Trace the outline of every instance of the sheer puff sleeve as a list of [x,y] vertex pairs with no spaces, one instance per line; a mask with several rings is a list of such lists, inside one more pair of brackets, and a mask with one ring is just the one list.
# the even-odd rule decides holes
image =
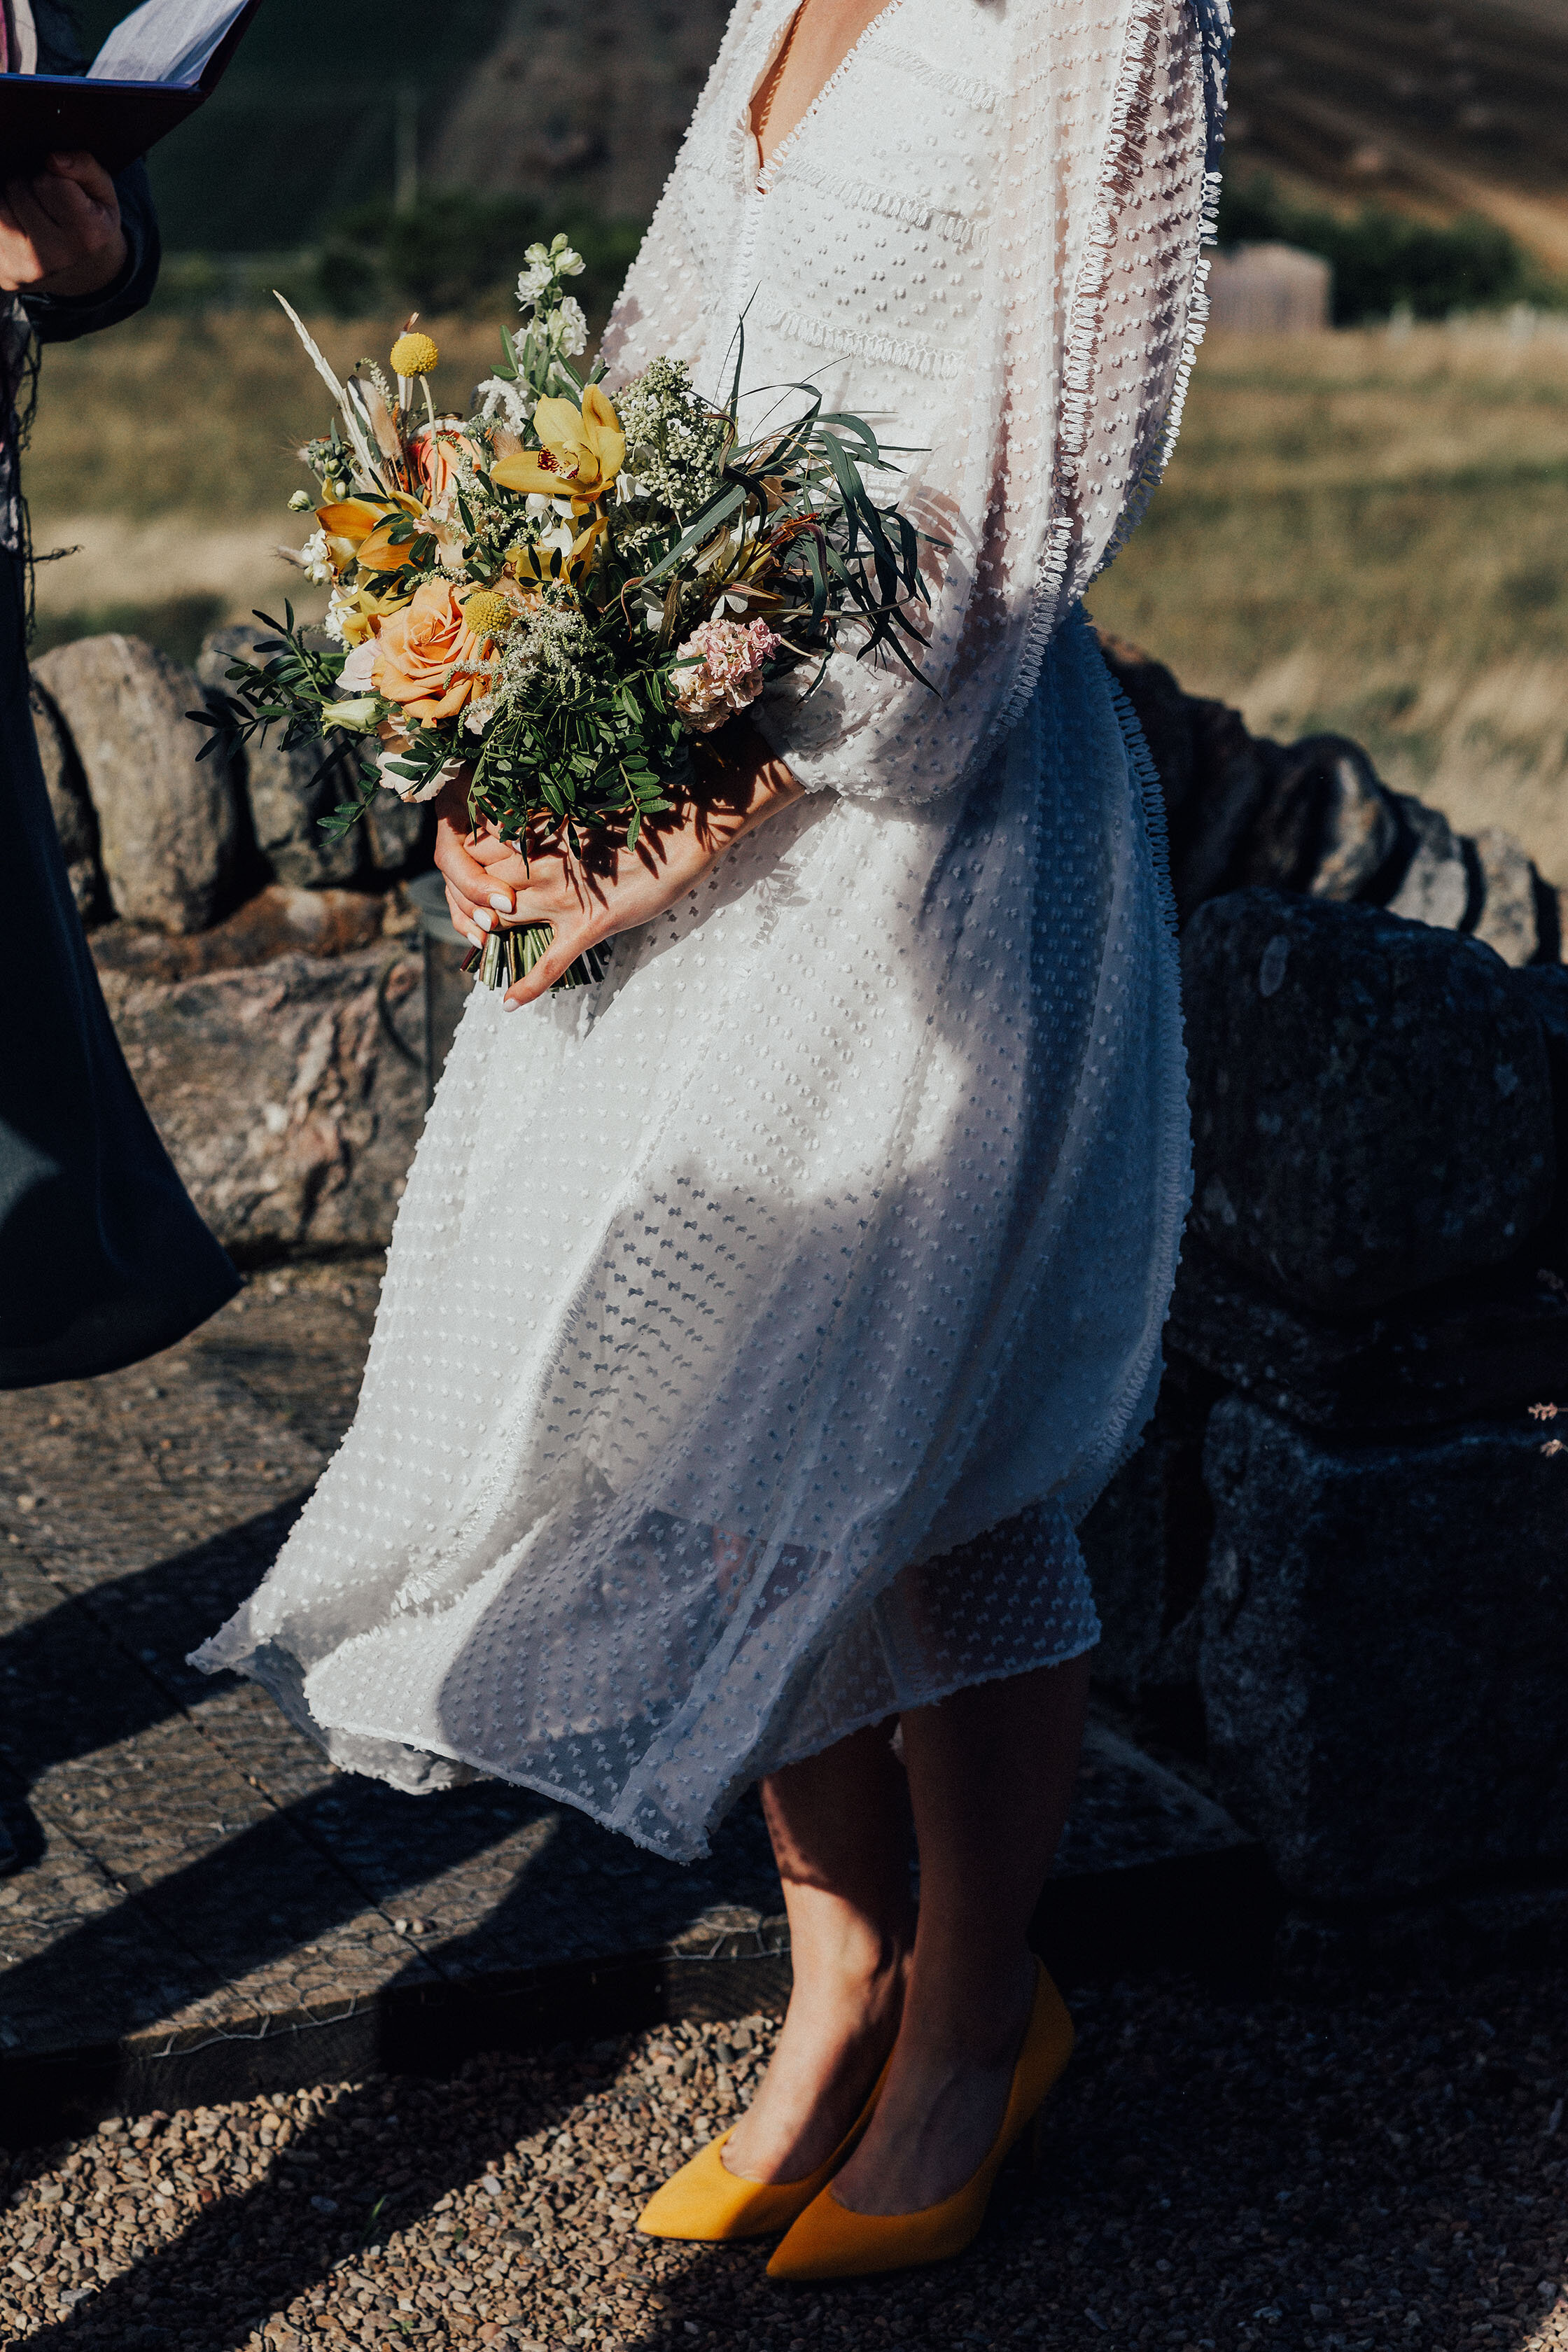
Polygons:
[[[976,147],[986,232],[973,250],[979,298],[951,352],[935,352],[931,393],[901,394],[905,413],[931,413],[936,430],[900,499],[930,535],[923,679],[884,658],[855,660],[852,637],[811,693],[804,672],[772,688],[756,713],[770,741],[807,789],[923,803],[952,790],[1028,707],[1050,637],[1139,519],[1172,448],[1205,307],[1203,252],[1216,197],[1229,26],[1225,0],[1012,0],[995,126]],[[742,116],[773,11],[742,2],[607,340],[619,373],[700,341],[706,311],[736,283],[723,245],[750,194],[746,171],[722,184],[723,128]],[[840,405],[886,411],[889,382],[877,313],[888,306],[868,284],[858,338],[839,291],[831,331],[836,348],[865,351]],[[882,221],[881,280],[920,268],[919,224]],[[792,261],[774,233],[768,267],[787,275]],[[871,112],[882,95],[866,80],[855,100]],[[827,214],[811,225],[819,246],[836,234]],[[861,74],[875,75],[876,47],[866,45]],[[930,106],[943,104],[933,64]]]
[[983,265],[987,279],[982,330],[964,359],[973,379],[950,441],[931,452],[910,501],[921,523],[949,546],[933,556],[926,686],[892,666],[835,660],[818,691],[802,702],[787,682],[768,697],[763,720],[771,740],[805,787],[916,803],[958,785],[1028,706],[1050,637],[1139,520],[1174,443],[1185,386],[1206,311],[1205,259],[1217,192],[1229,19],[1210,0],[1151,0],[1113,7],[1084,0],[1028,0],[1016,11],[1005,131]]

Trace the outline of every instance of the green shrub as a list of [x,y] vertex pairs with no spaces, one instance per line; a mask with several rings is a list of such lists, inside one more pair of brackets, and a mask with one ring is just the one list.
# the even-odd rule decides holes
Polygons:
[[340,216],[329,228],[317,268],[321,298],[341,316],[360,316],[399,300],[429,314],[476,310],[510,295],[528,245],[564,229],[587,266],[572,289],[595,327],[602,324],[640,242],[642,228],[635,222],[610,218],[547,199],[513,195],[486,198],[460,189],[433,193],[405,212],[372,203]]
[[1415,221],[1378,205],[1367,205],[1353,219],[1293,203],[1264,173],[1223,187],[1219,211],[1219,240],[1223,248],[1245,242],[1282,241],[1322,256],[1333,266],[1333,321],[1342,325],[1388,315],[1400,305],[1426,319],[1549,295],[1529,258],[1507,231],[1477,215],[1467,215],[1444,227]]

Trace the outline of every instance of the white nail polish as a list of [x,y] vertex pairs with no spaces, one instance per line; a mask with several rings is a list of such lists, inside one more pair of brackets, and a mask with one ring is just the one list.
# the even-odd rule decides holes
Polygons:
[[508,914],[513,912],[513,902],[510,898],[499,895],[491,895],[489,905],[500,913]]
[[493,927],[494,918],[487,909],[476,909],[473,919],[476,924],[484,931],[488,933]]
[[521,1008],[521,1001],[509,994],[503,997],[501,1010],[507,1013]]

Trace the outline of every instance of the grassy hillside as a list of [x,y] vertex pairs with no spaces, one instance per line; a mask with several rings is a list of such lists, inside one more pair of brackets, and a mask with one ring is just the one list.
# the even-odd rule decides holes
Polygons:
[[1373,201],[1434,219],[1477,212],[1506,229],[1555,275],[1568,278],[1568,0],[1453,0],[1438,10],[1427,0],[1240,0],[1236,14],[1229,165],[1233,174],[1265,166],[1348,208]]
[[1280,342],[1213,339],[1202,352],[1178,453],[1143,526],[1089,601],[1099,623],[1149,646],[1190,688],[1238,703],[1256,730],[1288,739],[1318,729],[1340,730],[1367,743],[1388,780],[1429,796],[1468,826],[1503,822],[1518,832],[1553,878],[1568,879],[1568,331],[1554,320],[1524,341],[1500,329],[1373,331]]
[[[396,109],[400,89],[415,94],[421,145],[427,146],[458,86],[493,44],[508,12],[507,0],[444,0],[437,9],[408,0],[379,0],[375,10],[306,0],[265,0],[220,88],[192,121],[155,147],[149,163],[167,246],[175,250],[279,251],[310,243],[331,216],[370,198],[390,198],[394,186]],[[89,55],[127,10],[121,0],[88,0],[77,9]]]
[[[437,9],[389,0],[374,10],[266,0],[220,91],[195,120],[154,151],[153,172],[172,248],[274,252],[312,242],[333,215],[392,193],[398,90],[416,98],[421,165],[436,183],[556,194],[614,215],[646,215],[655,198],[728,16],[728,0],[447,0]],[[1238,0],[1233,84],[1231,168],[1238,177],[1267,168],[1294,189],[1352,209],[1369,199],[1436,219],[1478,211],[1502,225],[1556,275],[1568,278],[1568,0],[1452,0],[1437,14],[1429,0]],[[121,0],[81,0],[89,48],[124,11]]]

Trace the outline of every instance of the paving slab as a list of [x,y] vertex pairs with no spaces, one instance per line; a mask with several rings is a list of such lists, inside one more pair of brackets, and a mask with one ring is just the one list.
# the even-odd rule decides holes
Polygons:
[[[705,1863],[684,1868],[644,1853],[572,1811],[495,1781],[416,1799],[333,1769],[254,1685],[196,1675],[184,1659],[259,1579],[352,1415],[379,1285],[379,1265],[365,1260],[263,1273],[206,1328],[148,1366],[0,1399],[0,1822],[16,1860],[0,1883],[0,2137],[32,2137],[62,2121],[336,2079],[376,2064],[439,2068],[476,2049],[616,2032],[662,2016],[731,2017],[783,2000],[789,1979],[781,1893],[754,1800],[735,1809]],[[1237,1957],[1268,1936],[1273,1895],[1257,1848],[1190,1779],[1100,1718],[1090,1727],[1079,1794],[1037,1927],[1051,1960],[1068,1977],[1127,1949],[1174,1960]]]

